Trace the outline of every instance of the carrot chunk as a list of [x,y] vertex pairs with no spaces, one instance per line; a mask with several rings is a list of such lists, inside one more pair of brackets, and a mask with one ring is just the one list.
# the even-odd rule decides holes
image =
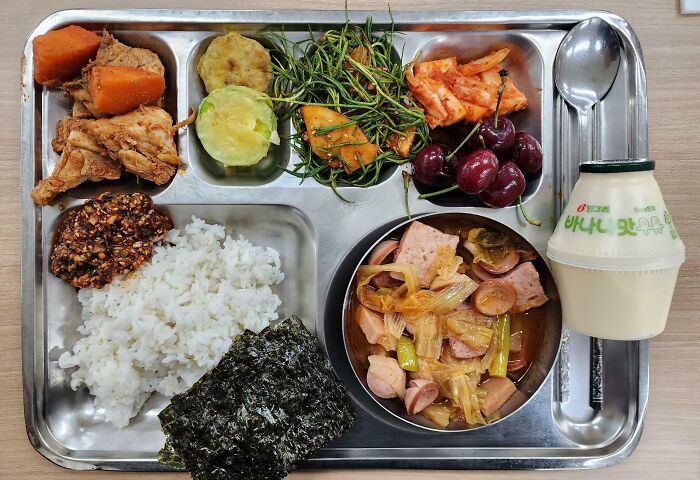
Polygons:
[[88,82],[88,89],[95,106],[99,111],[112,114],[121,114],[131,111],[140,105],[154,102],[163,95],[165,88],[165,81],[164,76],[140,68],[124,66],[97,66],[90,70]]
[[33,39],[34,73],[35,81],[43,85],[50,85],[62,81],[69,80],[79,75],[82,69],[95,55],[100,45],[100,37],[94,33],[76,25],[72,25],[61,29],[52,31]]

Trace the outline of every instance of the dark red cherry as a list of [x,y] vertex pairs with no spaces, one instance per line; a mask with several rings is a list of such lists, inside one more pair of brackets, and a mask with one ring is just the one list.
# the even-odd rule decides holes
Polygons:
[[494,182],[478,195],[486,205],[497,208],[503,208],[513,203],[517,198],[521,196],[525,189],[525,179],[523,174],[515,163],[511,161],[507,161],[502,165]]

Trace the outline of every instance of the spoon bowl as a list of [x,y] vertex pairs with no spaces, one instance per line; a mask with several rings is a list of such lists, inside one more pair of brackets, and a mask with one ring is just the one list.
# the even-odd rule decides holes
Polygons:
[[563,99],[580,112],[585,112],[603,98],[610,89],[617,75],[620,61],[620,43],[618,35],[608,23],[597,17],[593,17],[578,24],[568,33],[560,45],[556,55],[554,71],[556,85]]

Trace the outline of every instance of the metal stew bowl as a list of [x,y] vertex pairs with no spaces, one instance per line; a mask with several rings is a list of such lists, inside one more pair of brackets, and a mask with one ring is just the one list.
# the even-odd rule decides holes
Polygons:
[[367,394],[358,400],[365,407],[370,396],[384,410],[377,416],[382,420],[395,425],[397,420],[417,427],[436,432],[457,432],[487,428],[500,422],[526,404],[540,389],[554,365],[560,348],[562,333],[562,318],[558,292],[551,272],[541,254],[533,262],[538,270],[543,288],[550,300],[539,309],[544,309],[544,326],[537,353],[527,371],[517,384],[518,390],[500,409],[500,419],[487,425],[472,426],[452,422],[446,429],[438,428],[424,416],[419,414],[408,416],[402,402],[392,399],[382,399],[373,394],[367,385],[366,378],[370,345],[354,318],[354,309],[358,306],[355,293],[357,268],[366,262],[372,249],[383,240],[400,238],[407,226],[416,220],[439,229],[448,224],[452,226],[477,225],[506,234],[537,251],[531,244],[514,230],[499,222],[484,216],[466,213],[433,213],[408,220],[401,223],[388,231],[365,252],[360,263],[356,266],[345,294],[342,323],[344,347],[355,376]]

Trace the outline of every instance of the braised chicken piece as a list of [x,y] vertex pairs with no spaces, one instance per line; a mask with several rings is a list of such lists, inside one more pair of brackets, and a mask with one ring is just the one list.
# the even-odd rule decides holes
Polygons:
[[164,76],[165,69],[157,54],[148,49],[131,47],[124,45],[107,32],[103,31],[99,48],[95,60],[83,69],[81,78],[76,80],[64,83],[64,87],[75,101],[73,108],[73,116],[77,118],[87,118],[91,117],[100,118],[109,115],[95,108],[88,90],[88,76],[91,69],[97,66],[123,66],[140,68]]
[[181,163],[173,138],[174,132],[172,119],[166,111],[159,107],[143,106],[126,114],[103,119],[83,121],[81,129],[91,136],[99,143],[105,147],[112,158],[119,161],[124,166],[126,170],[140,177],[160,185],[166,183],[175,173],[177,168]]
[[170,180],[181,163],[172,137],[181,124],[173,125],[170,115],[159,107],[143,106],[127,114],[93,120],[67,117],[57,125],[57,137],[52,142],[53,149],[62,154],[50,177],[39,182],[32,192],[32,197],[38,205],[47,205],[60,193],[75,187],[87,180],[96,181],[119,178],[124,169],[140,177],[160,185]]
[[117,180],[124,170],[160,185],[169,181],[181,164],[173,137],[177,129],[192,123],[197,113],[174,125],[171,117],[162,107],[165,69],[158,55],[151,50],[124,45],[104,30],[100,37],[94,34],[93,60],[85,66],[88,58],[84,60],[80,78],[64,83],[64,88],[74,100],[70,114],[58,123],[55,137],[51,142],[53,150],[61,155],[49,177],[38,182],[30,195],[38,205],[48,205],[59,194],[88,181]]
[[60,147],[61,155],[52,173],[47,179],[39,181],[30,194],[38,205],[47,205],[59,194],[75,187],[86,181],[114,180],[120,178],[123,169],[119,162],[110,158],[106,149],[91,136],[79,130],[71,130],[60,143],[54,141],[54,148]]
[[143,48],[132,47],[125,45],[120,42],[107,32],[103,30],[100,49],[98,51],[92,66],[102,65],[121,66],[127,66],[141,68],[164,76],[165,70],[157,54],[150,50]]
[[66,116],[56,124],[56,136],[51,142],[53,150],[57,153],[61,153],[63,151],[71,132],[79,126],[82,120],[70,116]]

